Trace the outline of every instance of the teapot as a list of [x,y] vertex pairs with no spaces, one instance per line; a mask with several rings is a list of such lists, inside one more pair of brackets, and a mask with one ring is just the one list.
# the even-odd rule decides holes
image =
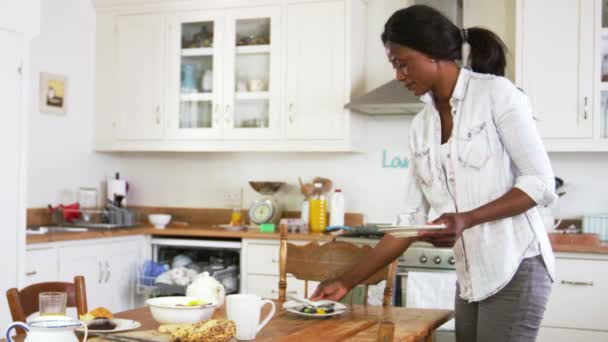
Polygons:
[[27,334],[24,342],[77,342],[79,341],[74,331],[81,326],[84,326],[84,336],[82,341],[86,342],[88,333],[87,325],[81,321],[73,320],[66,316],[39,317],[34,320],[27,323],[20,322],[16,322],[9,326],[6,331],[5,336],[7,342],[13,342],[10,335],[11,330],[18,327],[26,330]]
[[193,282],[189,285],[187,289],[186,296],[190,297],[194,297],[207,302],[211,302],[216,303],[218,307],[222,306],[224,302],[225,292],[224,286],[213,277],[209,275],[209,272],[203,272],[197,276]]

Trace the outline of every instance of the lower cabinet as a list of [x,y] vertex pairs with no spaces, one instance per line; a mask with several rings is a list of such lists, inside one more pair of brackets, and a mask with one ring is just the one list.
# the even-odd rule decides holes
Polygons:
[[547,342],[572,341],[576,339],[583,341],[608,341],[608,325],[604,322],[608,314],[608,275],[604,270],[608,269],[608,256],[597,254],[558,253],[556,260],[556,278],[542,324],[538,339],[541,342]]
[[144,236],[86,240],[45,244],[43,249],[28,245],[27,256],[27,285],[47,281],[62,281],[71,282],[75,276],[80,275],[85,276],[88,308],[103,306],[114,312],[127,310],[135,307],[135,284],[137,267],[143,261],[146,243]]
[[58,252],[56,248],[50,247],[28,247],[26,253],[26,268],[25,287],[36,283],[56,281],[58,278]]
[[[279,240],[256,240],[244,239],[242,244],[241,277],[241,293],[256,294],[263,298],[278,299],[279,267]],[[312,295],[319,282],[308,281],[308,292],[305,291],[305,281],[297,279],[288,275],[287,280],[287,294],[297,295],[303,297]],[[306,244],[311,241],[290,241],[290,243],[297,244]]]

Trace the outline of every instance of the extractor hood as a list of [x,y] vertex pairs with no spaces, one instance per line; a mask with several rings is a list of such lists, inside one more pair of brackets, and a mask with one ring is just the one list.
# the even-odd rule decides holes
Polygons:
[[349,109],[360,113],[367,114],[396,115],[400,115],[409,114],[413,115],[420,111],[423,107],[424,103],[401,83],[397,80],[393,80],[371,91],[364,95],[354,99],[344,106],[345,109]]
[[[413,115],[419,112],[423,107],[423,102],[416,96],[406,88],[398,80],[393,80],[359,97],[355,98],[343,107],[360,113],[374,115]],[[430,6],[436,8],[453,21],[458,27],[462,27],[463,17],[463,0],[414,0],[412,4],[421,4]]]

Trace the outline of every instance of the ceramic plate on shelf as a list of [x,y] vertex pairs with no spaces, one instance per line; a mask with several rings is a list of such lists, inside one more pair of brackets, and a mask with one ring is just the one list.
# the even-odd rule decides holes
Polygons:
[[[88,333],[102,334],[106,334],[125,331],[136,329],[141,327],[141,323],[135,320],[116,318],[111,319],[116,325],[115,329],[109,330],[102,330],[88,329]],[[83,327],[76,329],[79,331],[84,331]]]
[[339,302],[327,301],[334,303],[333,310],[332,312],[322,313],[309,313],[301,311],[304,307],[308,307],[314,310],[310,307],[299,302],[291,300],[283,303],[283,308],[287,311],[303,317],[323,318],[343,314],[347,309],[346,305]]

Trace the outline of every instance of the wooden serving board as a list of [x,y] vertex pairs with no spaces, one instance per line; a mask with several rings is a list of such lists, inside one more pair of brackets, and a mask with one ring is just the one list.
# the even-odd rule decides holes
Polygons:
[[[125,336],[148,340],[151,342],[170,342],[171,340],[170,335],[161,333],[155,330],[148,330],[144,331],[138,331],[117,333],[114,335],[119,336]],[[87,340],[93,342],[114,342],[101,337],[97,337],[93,338]]]
[[[150,342],[170,342],[171,340],[170,334],[159,333],[158,331],[154,330],[148,330],[144,331],[125,332],[113,334],[112,335],[130,337],[146,340]],[[114,342],[113,340],[109,340],[102,337],[95,337],[87,340],[90,342]],[[235,338],[230,340],[236,342]]]

